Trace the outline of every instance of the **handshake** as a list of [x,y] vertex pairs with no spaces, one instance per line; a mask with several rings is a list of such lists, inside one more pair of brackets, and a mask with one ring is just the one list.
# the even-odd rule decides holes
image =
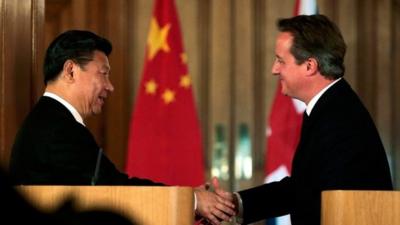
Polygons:
[[239,209],[237,198],[233,193],[226,191],[220,188],[218,179],[214,177],[210,182],[195,188],[194,191],[196,198],[197,204],[195,212],[196,212],[196,219],[200,222],[196,224],[205,224],[220,225],[222,221],[231,221],[233,216],[236,216],[238,213],[238,207]]

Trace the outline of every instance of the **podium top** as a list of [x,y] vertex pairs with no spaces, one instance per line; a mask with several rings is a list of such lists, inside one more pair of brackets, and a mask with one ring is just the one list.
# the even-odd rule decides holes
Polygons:
[[322,200],[321,223],[323,225],[387,225],[392,224],[390,225],[400,224],[400,191],[345,191],[342,190],[338,191],[324,191],[322,194]]
[[175,225],[193,225],[194,215],[194,200],[193,189],[190,187],[184,187],[170,186],[171,187],[142,186],[48,186],[26,185],[28,186],[18,186],[17,189],[34,205],[43,210],[48,212],[58,207],[66,198],[74,198],[77,210],[91,210],[96,209],[109,210],[123,215],[139,224],[148,225],[158,224]]

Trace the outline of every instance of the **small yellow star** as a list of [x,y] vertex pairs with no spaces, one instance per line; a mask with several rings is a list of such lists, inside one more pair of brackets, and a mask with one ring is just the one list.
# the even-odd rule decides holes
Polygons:
[[191,80],[188,74],[187,75],[183,75],[180,79],[180,86],[187,89],[191,86]]
[[156,54],[161,50],[165,52],[169,52],[170,49],[168,44],[167,41],[168,34],[171,26],[170,24],[166,24],[166,25],[160,28],[159,24],[155,18],[152,18],[150,28],[150,30],[147,42],[148,48],[148,57],[149,59],[153,59]]
[[185,64],[187,63],[187,57],[186,53],[181,53],[181,55],[180,55],[182,63]]
[[150,81],[146,82],[145,87],[145,91],[147,94],[154,95],[156,92],[157,86],[158,86],[156,82],[152,79]]
[[168,104],[174,101],[175,99],[175,92],[171,91],[173,90],[167,89],[166,89],[162,95],[162,99],[163,99],[165,104]]

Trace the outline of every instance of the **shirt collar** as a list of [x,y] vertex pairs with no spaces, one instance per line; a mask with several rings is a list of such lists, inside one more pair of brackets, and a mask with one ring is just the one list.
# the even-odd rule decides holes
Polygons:
[[49,92],[46,92],[42,95],[48,97],[49,97],[59,102],[67,108],[71,113],[77,122],[85,126],[84,122],[82,117],[74,107],[69,103],[65,100],[59,96],[53,93]]
[[312,110],[319,99],[328,89],[340,80],[343,78],[339,78],[337,79],[328,85],[323,89],[316,95],[313,97],[309,103],[306,108],[306,112],[309,117],[310,115]]

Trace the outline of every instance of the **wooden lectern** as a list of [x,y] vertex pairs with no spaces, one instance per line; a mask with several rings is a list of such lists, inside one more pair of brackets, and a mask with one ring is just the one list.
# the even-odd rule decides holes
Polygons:
[[400,224],[400,191],[323,191],[322,197],[321,225],[396,225]]
[[118,186],[18,186],[17,188],[31,203],[44,211],[49,212],[56,208],[68,198],[73,198],[76,204],[75,206],[78,210],[103,209],[109,210],[123,215],[141,225],[152,225],[156,224],[171,225],[193,225],[194,221],[194,196],[192,187],[158,187]]

